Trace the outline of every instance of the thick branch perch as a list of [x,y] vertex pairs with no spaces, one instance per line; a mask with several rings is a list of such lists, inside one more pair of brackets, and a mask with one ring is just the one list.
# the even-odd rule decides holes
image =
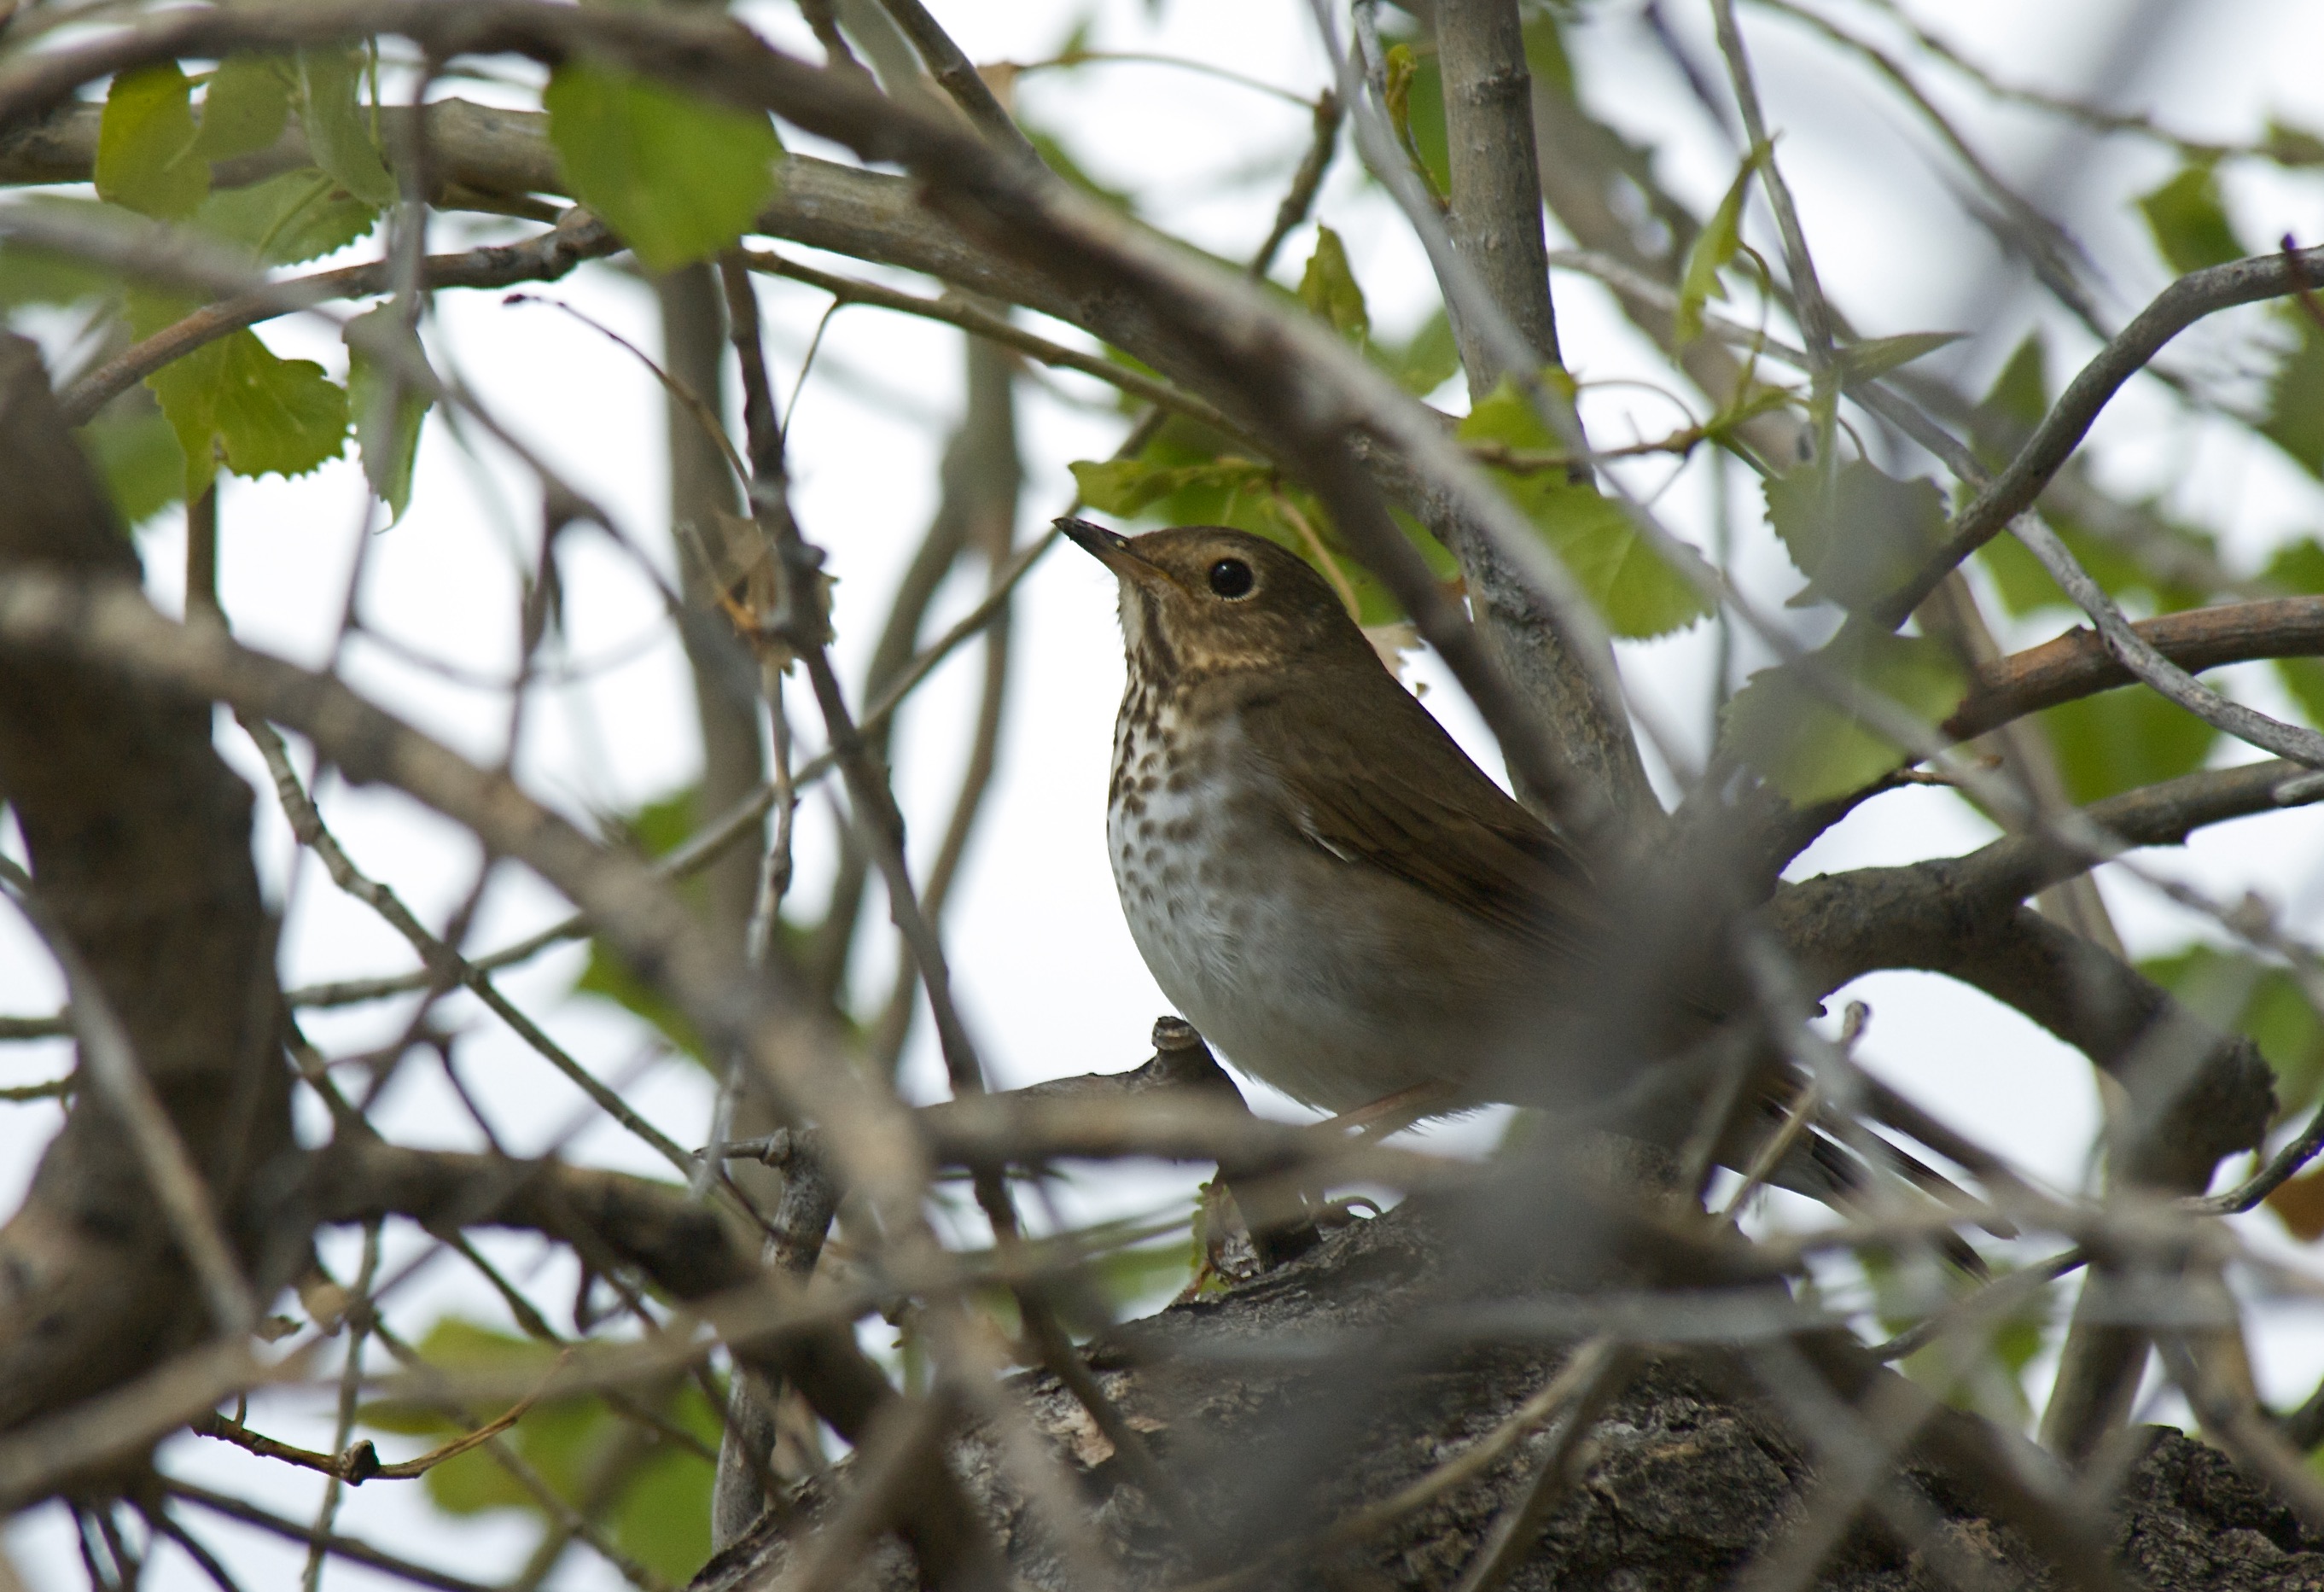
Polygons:
[[[275,1039],[272,936],[249,855],[252,793],[211,750],[208,708],[96,660],[0,650],[0,788],[23,832],[42,905],[97,984],[220,1215],[245,1273],[260,1260],[260,1232],[246,1204],[254,1181],[289,1144],[288,1076]],[[0,1234],[0,1428],[12,1427],[132,1378],[194,1340],[208,1319],[198,1289],[104,1090],[83,1090],[42,1163],[25,1203]],[[125,581],[137,572],[131,547],[51,403],[37,351],[14,338],[0,340],[0,469],[14,485],[0,499],[0,574],[15,578],[32,568]],[[262,1295],[283,1280],[260,1276]]]

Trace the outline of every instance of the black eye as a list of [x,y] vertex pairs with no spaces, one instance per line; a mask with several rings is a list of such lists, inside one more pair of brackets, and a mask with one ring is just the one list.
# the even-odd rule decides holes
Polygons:
[[1237,599],[1247,596],[1253,588],[1255,578],[1250,567],[1242,560],[1230,558],[1215,561],[1208,569],[1208,581],[1213,592],[1225,599]]

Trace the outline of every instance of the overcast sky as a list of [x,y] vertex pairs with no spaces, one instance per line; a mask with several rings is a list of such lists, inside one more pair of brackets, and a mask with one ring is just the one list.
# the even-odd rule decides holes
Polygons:
[[[1069,548],[1051,554],[1022,587],[1012,716],[1001,776],[953,908],[948,936],[958,992],[1000,1084],[1136,1065],[1161,1000],[1122,926],[1102,847],[1105,767],[1120,670],[1111,578]],[[370,531],[364,615],[420,653],[492,675],[515,656],[516,556],[536,532],[533,489],[508,460],[429,421],[410,514],[381,531],[349,463],[295,482],[228,480],[222,492],[222,597],[243,639],[313,662],[329,647],[357,539]],[[1941,329],[1972,335],[1940,358],[1978,387],[2033,324],[2060,325],[1964,216],[1928,134],[1790,23],[1744,7],[1765,99],[1827,289],[1868,336]],[[1914,0],[1906,7],[2004,78],[2153,112],[2183,134],[2251,139],[2271,116],[2324,129],[2324,8],[2299,1]],[[792,459],[804,531],[831,553],[841,653],[859,666],[933,504],[936,456],[962,385],[959,337],[929,324],[856,308],[835,318],[795,413]],[[1227,255],[1246,255],[1262,235],[1307,133],[1305,108],[1211,77],[1127,63],[1025,78],[1021,110],[1162,226]],[[586,679],[540,703],[519,762],[531,790],[576,817],[628,809],[687,782],[697,754],[682,659],[629,557],[597,535],[576,537],[566,566],[569,650]],[[666,569],[659,392],[631,356],[554,309],[469,292],[438,301],[430,346],[515,429],[606,505]],[[2083,1181],[2097,1112],[2086,1062],[2007,1011],[1933,977],[1882,974],[1846,992],[1874,1008],[1864,1059],[1921,1101],[2061,1185]],[[2246,568],[2282,538],[2324,527],[2314,486],[2277,456],[2183,419],[2157,383],[2128,388],[2094,436],[2103,475],[2216,529]],[[2001,171],[2054,201],[2103,267],[2103,307],[2117,323],[2167,280],[2125,203],[2172,169],[2156,149],[2088,143],[1930,75]],[[1732,177],[1736,152],[1623,0],[1570,32],[1593,106],[1655,150],[1664,179],[1705,210]],[[1095,7],[1092,46],[1196,57],[1307,97],[1325,77],[1305,5],[1119,0]],[[645,1032],[597,1002],[565,1000],[580,958],[568,949],[505,977],[508,993],[680,1143],[706,1137],[708,1083],[686,1062],[652,1062]],[[476,1009],[451,1001],[468,1080],[517,1151],[547,1148],[647,1173],[667,1170]],[[1562,338],[1600,442],[1659,435],[1687,421],[1665,366],[1587,282],[1557,278]],[[285,982],[402,970],[413,963],[400,938],[304,865],[271,801],[261,801],[261,865],[286,911]],[[2261,888],[2306,932],[2324,925],[2324,820],[2303,811],[2246,821],[2144,864],[2226,897]],[[400,798],[324,782],[325,813],[356,859],[438,922],[472,882],[475,851],[463,835]],[[1122,425],[1093,383],[1048,376],[1022,387],[1025,537],[1072,500],[1067,461],[1110,453]],[[1406,332],[1433,304],[1419,250],[1343,154],[1318,210],[1346,238],[1377,327]],[[1873,802],[1802,858],[1797,874],[1943,854],[1978,844],[1990,829],[1943,792],[1905,791]],[[901,719],[899,778],[920,839],[940,833],[976,686],[973,652],[935,677]],[[447,1523],[384,1483],[350,1495],[342,1525],[490,1578],[517,1561],[531,1527],[507,1518]],[[500,702],[359,641],[346,663],[358,688],[480,757],[500,754]],[[1622,649],[1626,679],[1695,752],[1709,730],[1711,631]],[[976,60],[1045,58],[1089,7],[1048,0],[977,5],[934,5]],[[2234,169],[2228,196],[2246,239],[2324,238],[2324,189]],[[315,1481],[181,1437],[164,1460],[303,1515]],[[428,1068],[412,1067],[380,1114],[385,1132],[418,1144],[468,1145],[463,1116]],[[2264,1392],[2297,1397],[2324,1366],[2324,1336],[2292,1308],[2271,1311],[2258,1346]],[[545,290],[650,347],[656,321],[642,286],[596,266]],[[14,920],[0,916],[0,1013],[46,1012],[60,998],[55,973]],[[2105,892],[2135,952],[2177,948],[2197,933],[2187,917],[2116,868]],[[1712,465],[1639,464],[1628,476],[1682,531],[1708,536]],[[79,1584],[65,1515],[51,1507],[11,1527],[10,1550],[38,1589]],[[500,1319],[497,1303],[455,1266],[434,1265],[389,1303],[409,1333],[447,1308]],[[470,944],[492,947],[562,914],[549,891],[502,869]],[[1736,475],[1740,578],[1773,607],[1800,582],[1757,524],[1757,486]],[[779,385],[788,391],[825,300],[778,282],[763,289]],[[1159,1209],[1199,1180],[1188,1171],[1146,1170],[1082,1189],[1075,1210]],[[0,1106],[0,1200],[14,1205],[57,1112]],[[2248,310],[2193,334],[2173,356],[2212,375],[2255,369]],[[310,1029],[328,1051],[354,1051],[399,1030],[401,1006],[317,1015]],[[176,608],[183,538],[174,510],[140,531],[155,599]],[[252,1588],[290,1584],[298,1555],[210,1523]],[[799,896],[817,902],[830,860],[828,809],[811,796],[801,810]],[[263,1402],[269,1430],[318,1447],[328,1441],[327,1401],[302,1394]],[[1427,699],[1490,770],[1501,766],[1456,691],[1424,657]],[[341,363],[330,328],[281,322],[263,334],[277,351]],[[1671,0],[1668,22],[1696,60],[1716,64],[1701,0]],[[61,1047],[19,1046],[0,1056],[0,1084],[54,1076]],[[797,16],[771,5],[745,13],[780,43],[807,47]],[[923,1031],[907,1069],[912,1088],[931,1095],[941,1078]],[[538,1247],[512,1238],[493,1246],[521,1275],[545,1263]],[[224,753],[265,789],[245,739],[221,718]],[[617,1585],[586,1556],[572,1556],[560,1586]],[[1489,1143],[1489,1114],[1436,1130],[1453,1143]],[[2278,701],[2263,671],[2228,676],[2255,703]],[[941,601],[930,634],[978,595],[965,579]],[[2060,329],[2053,382],[2090,347]],[[198,1585],[185,1560],[162,1557],[159,1587]],[[1295,278],[1313,228],[1293,235],[1277,273]],[[570,1293],[561,1262],[547,1261],[544,1297]],[[445,92],[517,100],[494,84],[452,83]],[[1746,236],[1775,254],[1765,215],[1751,215]],[[1863,22],[1876,7],[1824,0],[1826,11]],[[370,1584],[365,1572],[334,1565],[331,1586]],[[2061,627],[2055,619],[2006,638],[2021,645]]]

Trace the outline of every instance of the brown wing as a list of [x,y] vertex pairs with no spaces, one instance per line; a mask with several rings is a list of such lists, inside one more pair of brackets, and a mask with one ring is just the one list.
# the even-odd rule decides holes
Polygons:
[[1314,696],[1299,691],[1301,719],[1295,754],[1286,704],[1292,693],[1265,690],[1244,701],[1239,717],[1256,751],[1275,767],[1290,808],[1286,816],[1313,843],[1351,865],[1378,868],[1520,939],[1567,955],[1588,948],[1586,926],[1596,915],[1587,872],[1563,839],[1493,783],[1413,698],[1383,673],[1379,691],[1359,690],[1316,715]]

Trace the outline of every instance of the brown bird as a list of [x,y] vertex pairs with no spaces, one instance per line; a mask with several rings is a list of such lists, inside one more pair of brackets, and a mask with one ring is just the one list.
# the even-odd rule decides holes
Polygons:
[[1060,520],[1061,530],[1117,574],[1129,675],[1116,728],[1107,821],[1110,859],[1130,931],[1163,993],[1233,1063],[1304,1103],[1333,1113],[1437,1085],[1444,1109],[1490,1100],[1558,1106],[1597,1095],[1611,1060],[1553,1052],[1579,1040],[1561,1016],[1577,1006],[1575,982],[1602,960],[1605,921],[1587,870],[1562,838],[1495,784],[1390,672],[1328,584],[1300,558],[1260,538],[1226,528],[1185,527],[1127,538],[1084,521]]
[[[1224,527],[1181,527],[1129,538],[1086,522],[1061,518],[1060,530],[1117,574],[1129,675],[1115,734],[1107,821],[1111,868],[1132,936],[1162,992],[1230,1061],[1301,1102],[1336,1114],[1393,1100],[1406,1118],[1496,1102],[1568,1110],[1628,1103],[1599,1125],[1675,1149],[1689,1138],[1699,1106],[1682,1092],[1628,1088],[1720,1022],[1713,965],[1693,957],[1693,978],[1658,976],[1569,844],[1493,782],[1388,671],[1331,588],[1305,560],[1265,540]],[[1876,1171],[1833,1136],[1844,1125],[1819,1112],[1815,1130],[1791,1141],[1770,1180],[1843,1208],[1863,1203]],[[1753,1099],[1712,1152],[1726,1165],[1746,1168],[1800,1098],[1806,1080],[1767,1051]],[[1877,1167],[1958,1208],[1968,1199],[1941,1174],[1883,1143]],[[1949,1233],[1937,1240],[1949,1259],[1975,1274],[1983,1263],[1966,1242]]]

